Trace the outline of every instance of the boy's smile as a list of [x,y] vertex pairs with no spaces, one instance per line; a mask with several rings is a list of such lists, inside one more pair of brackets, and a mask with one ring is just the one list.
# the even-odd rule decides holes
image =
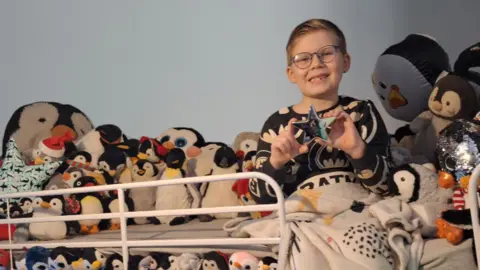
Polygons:
[[[290,81],[296,83],[305,97],[319,99],[327,99],[334,95],[338,95],[338,89],[343,73],[349,70],[350,62],[349,54],[343,54],[337,45],[338,41],[335,35],[329,31],[325,30],[320,30],[298,37],[293,46],[291,55],[294,61],[287,69],[287,74]],[[313,54],[313,59],[309,54]],[[321,57],[325,61],[320,61]]]

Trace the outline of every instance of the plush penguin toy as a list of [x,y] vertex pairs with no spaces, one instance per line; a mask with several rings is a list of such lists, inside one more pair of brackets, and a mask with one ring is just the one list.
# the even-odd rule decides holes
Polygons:
[[279,269],[278,262],[276,259],[270,256],[266,256],[260,260],[258,266],[258,270],[277,270]]
[[180,127],[174,127],[170,128],[161,134],[156,138],[162,145],[168,149],[179,148],[183,150],[187,156],[187,160],[195,157],[200,154],[200,147],[204,146],[205,141],[202,135],[196,130],[192,128]]
[[215,251],[210,251],[212,252],[205,253],[203,257],[201,267],[199,270],[229,270],[228,259],[228,258],[225,254]]
[[48,269],[48,264],[49,252],[46,248],[38,246],[35,246],[27,250],[25,258],[27,270],[39,270]]
[[480,43],[477,43],[463,51],[459,56],[454,67],[454,72],[445,72],[441,74],[434,87],[430,95],[428,102],[429,110],[424,112],[414,119],[410,126],[411,131],[416,134],[414,145],[411,151],[413,155],[418,155],[425,156],[429,162],[437,163],[436,150],[436,145],[439,133],[456,119],[473,119],[480,109],[480,74],[470,69],[476,67],[480,67]]
[[254,269],[258,267],[259,262],[258,258],[247,252],[239,251],[241,252],[236,252],[231,255],[229,259],[229,270],[245,270]]
[[[156,189],[149,187],[143,188],[135,188],[131,189],[129,195],[134,203],[134,209],[137,211],[150,211],[155,209],[155,205]],[[133,182],[141,182],[152,181],[159,177],[159,171],[157,167],[152,163],[146,160],[139,160],[132,168],[132,178]],[[146,224],[150,223],[149,219],[143,217],[139,218],[134,218],[135,225]]]
[[163,258],[167,257],[167,258],[172,254],[167,253],[157,252],[151,252],[145,257],[141,260],[139,264],[138,269],[152,270],[156,270],[160,269]]
[[[73,143],[70,142],[73,140],[73,135],[68,132],[62,137],[50,137],[41,141],[38,145],[38,147],[33,150],[31,158],[35,165],[42,164],[47,162],[58,161],[63,160],[64,156],[69,155],[73,151],[75,151],[75,147]],[[68,145],[70,145],[68,153],[67,150]]]
[[72,263],[78,260],[79,259],[78,252],[74,252],[78,250],[75,250],[62,246],[54,248],[51,252],[50,252],[48,260],[49,269],[60,270],[72,270]]
[[[57,240],[64,239],[69,231],[68,228],[69,227],[65,221],[57,221],[53,222],[35,222],[29,223],[29,231],[30,235],[36,239],[44,241],[47,240]],[[65,214],[64,210],[65,206],[65,201],[63,196],[59,195],[55,196],[38,197],[33,200],[33,218],[40,217],[46,217],[61,216]]]
[[81,255],[77,260],[73,262],[72,267],[73,265],[73,270],[81,270],[85,269],[94,270],[99,270],[106,266],[107,257],[102,253],[101,252],[94,248],[87,248],[82,250],[82,254]]
[[[68,197],[69,204],[72,211],[69,213],[76,214],[84,215],[93,214],[103,214],[103,209],[102,198],[100,194],[93,192],[89,193],[79,193],[73,194]],[[80,224],[80,233],[85,234],[92,234],[100,232],[98,226],[101,220],[99,219],[94,219],[90,220],[81,220],[77,222]],[[98,185],[96,179],[90,176],[84,176],[75,181],[74,188],[94,186]]]
[[27,155],[44,139],[54,136],[62,136],[67,132],[73,135],[75,141],[78,140],[93,129],[93,125],[89,118],[80,110],[72,105],[53,102],[36,102],[21,106],[14,112],[7,124],[4,133],[2,148],[2,159],[5,158],[7,144],[10,138],[13,137],[22,153]]
[[105,124],[97,127],[84,136],[82,139],[77,142],[76,146],[79,151],[86,151],[92,155],[92,166],[97,168],[98,160],[99,156],[103,153],[108,145],[113,145],[123,142],[121,141],[125,138],[121,130],[118,126],[111,124]]
[[[235,184],[235,180],[229,180],[225,181],[207,182],[201,185],[200,190],[203,197],[201,204],[202,208],[230,206],[236,206],[240,205],[237,195],[232,189],[233,185]],[[210,175],[231,174],[239,173],[239,167],[237,157],[233,149],[227,146],[223,146],[216,151],[214,158],[214,165],[211,171]],[[237,217],[237,213],[223,213],[219,214],[213,214],[213,217],[208,215],[200,215],[199,218],[202,221],[210,221],[214,218],[233,218]]]
[[160,144],[160,142],[153,138],[149,138],[144,136],[140,140],[139,150],[137,157],[140,159],[145,159],[159,166],[159,169],[163,169],[165,164],[164,163],[165,157],[168,151],[168,150],[164,145]]
[[394,118],[403,121],[410,122],[423,111],[428,108],[428,98],[434,84],[441,72],[451,70],[448,56],[444,49],[440,46],[436,40],[431,37],[419,34],[410,34],[400,42],[389,47],[378,57],[372,76],[373,87],[387,113]]
[[[102,199],[103,209],[104,207],[104,213],[119,213],[119,205],[118,194],[117,189],[113,191],[109,191],[109,196]],[[117,230],[121,229],[121,223],[119,218],[114,218],[112,219],[105,219],[101,221],[100,225],[100,229]],[[134,211],[134,202],[128,195],[130,191],[126,191],[124,207],[125,211]],[[127,219],[127,225],[132,220]]]
[[10,262],[10,253],[5,250],[1,249],[0,250],[0,270],[9,270]]
[[108,257],[108,258],[105,264],[105,268],[102,270],[123,270],[138,269],[138,266],[143,257],[139,255],[129,255],[128,261],[127,265],[124,264],[122,255],[117,253],[115,253]]
[[252,151],[256,151],[258,146],[258,141],[260,137],[260,133],[254,132],[240,132],[236,137],[233,143],[233,149],[237,155],[238,156],[242,158],[247,153]]
[[[158,186],[156,192],[156,210],[181,209],[198,208],[200,203],[201,197],[199,192],[194,185],[189,184],[187,185],[176,185]],[[186,161],[186,156],[182,149],[178,148],[175,148],[170,150],[166,157],[166,168],[161,176],[160,181],[167,181],[171,179],[185,178],[185,172],[183,169],[183,165]],[[188,222],[188,218],[184,216],[159,216],[154,223],[161,224],[178,225]]]
[[218,142],[207,142],[204,146],[200,148],[200,154],[194,158],[187,161],[189,163],[188,168],[192,170],[195,176],[205,176],[210,174],[213,168],[214,164],[214,157],[217,150],[222,147],[227,147],[226,143]]
[[388,181],[389,192],[395,197],[410,204],[415,213],[420,219],[422,223],[422,235],[427,236],[434,237],[436,233],[437,227],[435,222],[441,215],[442,211],[452,206],[450,202],[453,194],[453,190],[440,187],[438,180],[438,175],[433,164],[426,164],[422,165],[411,163],[393,169],[389,172]]

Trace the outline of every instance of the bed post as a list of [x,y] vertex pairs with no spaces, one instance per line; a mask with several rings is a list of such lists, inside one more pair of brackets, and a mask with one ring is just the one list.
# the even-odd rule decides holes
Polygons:
[[[480,252],[480,239],[479,222],[479,218],[478,213],[479,215],[478,194],[477,196],[478,190],[478,182],[480,174],[480,164],[474,170],[472,176],[469,181],[468,192],[468,197],[470,208],[470,212],[472,221],[473,233],[474,237],[473,241],[475,242],[475,249],[476,257],[479,258]],[[477,268],[480,269],[480,266]]]
[[120,188],[118,190],[117,188],[118,194],[119,211],[120,217],[120,223],[122,248],[123,264],[124,266],[128,266],[129,252],[128,253],[127,238],[127,224],[125,214],[125,194],[124,189]]

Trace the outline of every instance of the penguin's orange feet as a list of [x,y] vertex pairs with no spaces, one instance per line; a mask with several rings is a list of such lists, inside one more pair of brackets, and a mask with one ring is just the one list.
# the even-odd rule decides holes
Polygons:
[[436,222],[437,228],[437,236],[440,238],[445,238],[450,244],[455,245],[459,243],[463,240],[463,230],[460,228],[453,226],[446,221],[442,219],[438,219]]
[[89,231],[88,226],[84,225],[82,225],[80,231],[81,234],[88,234]]
[[109,229],[110,230],[119,230],[120,228],[120,224],[116,223],[112,223]]
[[99,230],[98,225],[93,225],[91,229],[89,230],[89,234],[94,234],[99,232]]

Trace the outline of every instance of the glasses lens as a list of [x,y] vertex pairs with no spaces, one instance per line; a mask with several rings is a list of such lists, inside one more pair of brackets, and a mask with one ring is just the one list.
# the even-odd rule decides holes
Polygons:
[[320,53],[322,60],[324,63],[328,63],[332,61],[334,59],[336,51],[336,48],[332,46],[329,46],[324,48],[318,53]]
[[312,55],[308,53],[300,53],[296,55],[295,55],[293,59],[294,64],[299,68],[307,68],[310,64],[312,59]]

